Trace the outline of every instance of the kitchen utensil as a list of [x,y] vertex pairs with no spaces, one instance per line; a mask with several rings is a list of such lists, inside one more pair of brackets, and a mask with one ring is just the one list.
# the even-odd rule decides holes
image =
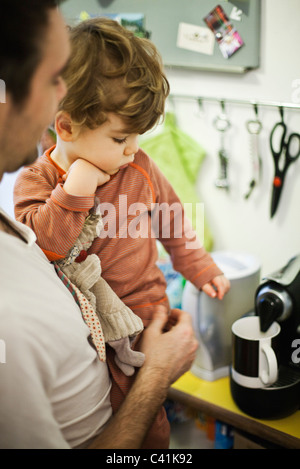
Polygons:
[[[284,183],[286,174],[290,164],[295,162],[298,158],[300,154],[300,134],[295,133],[291,133],[287,139],[287,127],[284,121],[282,106],[280,109],[281,121],[275,124],[271,132],[270,139],[270,145],[275,167],[275,172],[272,187],[271,212],[271,218],[273,217],[278,207],[280,198]],[[292,148],[295,144],[294,141],[298,147],[297,151],[292,154]],[[279,133],[279,147],[278,144],[278,136],[276,140],[275,132]]]
[[246,126],[247,130],[250,135],[250,153],[252,165],[252,178],[250,182],[248,191],[245,195],[245,199],[249,198],[253,190],[258,184],[261,178],[262,161],[259,152],[259,135],[262,129],[262,124],[258,117],[258,113],[257,106],[255,103],[254,107],[256,118],[255,120],[250,120],[246,122]]
[[214,120],[214,127],[220,132],[221,140],[221,145],[218,154],[220,162],[220,172],[218,177],[215,182],[216,187],[228,190],[229,188],[229,182],[227,173],[228,163],[229,158],[224,145],[225,134],[231,126],[229,119],[225,112],[224,102],[221,101],[222,110],[221,114],[217,116]]

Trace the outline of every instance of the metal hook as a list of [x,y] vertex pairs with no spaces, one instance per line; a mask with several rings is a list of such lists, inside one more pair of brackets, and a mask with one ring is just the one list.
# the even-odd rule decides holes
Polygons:
[[281,121],[283,124],[284,120],[284,108],[283,106],[279,106],[279,112],[281,117]]
[[229,119],[225,111],[225,101],[223,100],[220,101],[221,106],[221,110],[222,110],[221,114],[214,119],[213,123],[216,129],[221,132],[226,132],[231,126],[230,120]]
[[253,103],[254,110],[256,118],[258,119],[258,107],[257,103]]
[[205,113],[203,105],[203,99],[201,98],[197,98],[197,103],[198,105],[197,110],[195,114],[197,116],[203,118]]
[[261,132],[262,128],[262,124],[258,117],[258,107],[257,103],[253,103],[253,106],[256,118],[254,119],[256,120],[250,120],[246,122],[246,126],[249,133],[252,134],[258,134]]
[[200,111],[203,112],[203,102],[202,98],[198,98],[197,100],[199,108]]

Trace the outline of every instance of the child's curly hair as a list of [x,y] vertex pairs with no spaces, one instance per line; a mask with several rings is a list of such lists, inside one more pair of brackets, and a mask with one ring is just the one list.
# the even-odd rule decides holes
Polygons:
[[73,122],[79,125],[93,129],[104,123],[107,119],[107,113],[115,113],[122,118],[128,132],[141,134],[152,128],[158,122],[164,111],[165,101],[169,93],[169,83],[163,71],[161,58],[156,48],[152,42],[138,37],[115,21],[105,17],[98,17],[80,23],[71,29],[70,33],[72,50],[70,59],[63,75],[68,91],[59,108],[69,113]]

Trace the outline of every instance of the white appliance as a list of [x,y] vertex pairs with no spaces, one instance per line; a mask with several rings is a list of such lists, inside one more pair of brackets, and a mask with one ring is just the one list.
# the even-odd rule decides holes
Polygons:
[[236,319],[254,310],[255,293],[260,281],[260,273],[261,265],[259,260],[254,255],[238,252],[218,251],[211,254],[214,260],[230,281],[231,285],[230,291],[226,294],[223,300],[213,299],[197,289],[193,284],[187,282],[184,288],[182,300],[182,309],[190,313],[192,317],[194,330],[199,344],[196,358],[190,371],[200,378],[210,381],[229,375],[229,367],[231,363],[231,326]]

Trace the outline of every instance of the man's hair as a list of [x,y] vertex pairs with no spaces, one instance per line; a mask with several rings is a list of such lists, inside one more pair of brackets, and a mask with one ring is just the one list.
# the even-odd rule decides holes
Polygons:
[[153,43],[149,40],[138,37],[115,21],[105,17],[97,17],[80,23],[70,30],[71,46],[72,50],[68,64],[62,75],[66,83],[68,91],[59,108],[69,113],[74,123],[90,129],[94,129],[107,121],[107,113],[116,113],[123,121],[128,132],[142,134],[153,127],[164,113],[165,100],[169,93],[169,83],[163,71],[161,57]]
[[0,7],[1,20],[0,33],[0,79],[4,80],[7,90],[11,95],[15,103],[20,105],[26,98],[29,91],[31,79],[42,57],[42,48],[48,23],[48,17],[49,9],[55,8],[60,2],[53,0],[1,0]]

